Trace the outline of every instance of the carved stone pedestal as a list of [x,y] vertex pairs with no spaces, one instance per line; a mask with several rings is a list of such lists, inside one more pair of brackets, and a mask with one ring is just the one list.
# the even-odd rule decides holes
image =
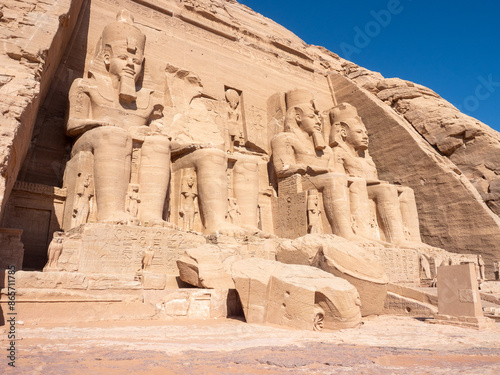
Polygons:
[[201,235],[179,231],[174,229],[162,227],[148,227],[90,223],[79,227],[65,234],[64,245],[58,264],[61,271],[134,275],[143,269],[146,249],[150,248],[153,252],[148,271],[153,273],[178,276],[178,272],[176,264],[176,260],[180,258],[186,249],[194,248],[206,243],[206,239]]

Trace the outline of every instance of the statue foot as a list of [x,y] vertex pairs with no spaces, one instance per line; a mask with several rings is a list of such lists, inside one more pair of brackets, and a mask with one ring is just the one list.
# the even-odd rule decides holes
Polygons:
[[216,234],[237,237],[246,236],[255,234],[254,231],[250,231],[246,229],[231,223],[224,222],[220,224],[211,228],[212,229],[207,229],[205,234]]
[[[370,239],[357,235],[352,235],[344,238],[355,243],[359,246],[364,247],[381,247],[379,246],[383,244],[380,242],[385,242],[383,241],[376,240],[374,239]],[[388,242],[387,245],[391,245]]]
[[109,224],[127,225],[132,220],[133,220],[128,214],[124,213],[118,213],[111,215],[104,220],[100,220],[99,222]]
[[254,226],[244,225],[243,228],[248,232],[245,234],[250,235],[252,235],[257,236],[257,237],[266,239],[273,238],[277,238],[277,236],[263,231],[258,228]]
[[141,222],[143,226],[148,227],[164,227],[165,222],[163,219],[159,218],[146,218],[148,219],[143,219]]
[[164,221],[163,222],[163,226],[166,228],[180,230],[182,229],[178,226],[170,222]]
[[57,268],[45,266],[43,269],[43,272],[59,272],[59,269]]
[[393,243],[395,245],[401,248],[417,250],[430,249],[434,248],[433,247],[424,243],[420,242],[416,242],[404,240],[399,241]]

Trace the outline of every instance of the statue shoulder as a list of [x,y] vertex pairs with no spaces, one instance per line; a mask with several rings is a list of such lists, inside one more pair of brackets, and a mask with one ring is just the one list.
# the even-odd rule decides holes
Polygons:
[[288,132],[283,132],[276,134],[271,140],[271,145],[274,146],[283,145],[281,144],[289,143],[287,144],[298,142],[298,139],[296,135],[292,133]]
[[84,93],[90,96],[95,92],[97,92],[97,83],[95,79],[93,78],[76,78],[71,85],[69,93],[70,96]]

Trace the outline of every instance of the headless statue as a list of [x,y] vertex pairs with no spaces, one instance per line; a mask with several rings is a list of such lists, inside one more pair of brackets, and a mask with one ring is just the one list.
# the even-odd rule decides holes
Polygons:
[[72,217],[72,227],[76,227],[87,222],[89,216],[94,189],[91,183],[92,176],[86,174],[78,173],[78,178],[76,182],[75,200],[73,212]]
[[226,220],[228,209],[228,181],[227,177],[228,157],[225,151],[225,140],[217,126],[216,121],[217,113],[212,109],[218,103],[202,91],[201,81],[190,75],[183,89],[183,97],[190,98],[189,103],[177,103],[178,107],[185,106],[186,110],[182,115],[176,114],[171,125],[173,138],[172,149],[173,170],[192,169],[196,170],[196,189],[204,234],[244,235],[258,232],[258,196],[259,190],[257,161],[250,155],[238,155],[233,169],[233,191],[238,203],[241,213],[241,227]]
[[315,234],[322,233],[321,222],[321,211],[319,207],[319,198],[316,191],[310,191],[308,195],[307,201],[308,221],[308,233]]

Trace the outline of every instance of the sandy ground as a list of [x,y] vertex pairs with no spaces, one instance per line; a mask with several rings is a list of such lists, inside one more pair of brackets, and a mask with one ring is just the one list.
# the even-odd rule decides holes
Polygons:
[[361,328],[331,332],[301,331],[247,324],[238,320],[228,319],[219,320],[155,322],[151,321],[84,323],[61,325],[16,325],[17,336],[15,368],[8,366],[8,346],[6,326],[0,328],[0,374],[7,374],[183,374],[361,374],[474,374],[483,375],[500,373],[500,322],[494,330],[485,331],[442,325],[432,325],[413,318],[383,316],[365,319]]

